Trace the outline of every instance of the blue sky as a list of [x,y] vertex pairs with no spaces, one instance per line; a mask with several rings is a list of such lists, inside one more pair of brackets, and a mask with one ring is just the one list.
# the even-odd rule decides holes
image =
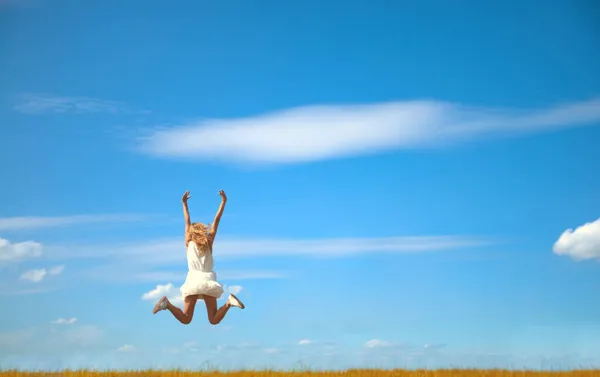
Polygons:
[[[37,368],[89,367],[104,368],[188,367],[251,368],[444,367],[448,366],[558,368],[600,366],[595,350],[600,349],[600,214],[598,162],[600,158],[600,52],[599,7],[592,1],[417,2],[261,1],[204,2],[78,1],[9,0],[0,3],[0,270],[0,367]],[[246,304],[245,311],[231,310],[220,326],[210,326],[200,305],[190,326],[182,326],[166,312],[150,315],[160,292],[176,296],[186,273],[180,198],[189,189],[192,221],[211,221],[218,206],[220,188],[230,196],[214,249],[218,278]]]

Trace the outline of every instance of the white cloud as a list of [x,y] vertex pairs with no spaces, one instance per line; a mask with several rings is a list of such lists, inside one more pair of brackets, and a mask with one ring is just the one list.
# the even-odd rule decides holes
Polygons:
[[239,285],[233,285],[228,287],[228,292],[234,295],[236,295],[240,293],[242,291],[243,287]]
[[29,287],[24,289],[16,289],[13,287],[0,286],[0,296],[19,296],[30,295],[43,294],[51,292],[57,289],[42,285],[38,285],[33,288]]
[[161,297],[166,296],[172,304],[176,305],[180,305],[183,301],[181,293],[178,287],[175,287],[172,283],[168,283],[163,285],[160,284],[156,285],[156,288],[147,292],[142,295],[142,300],[155,301],[159,300]]
[[312,343],[312,341],[308,339],[303,339],[298,342],[299,345],[308,345]]
[[25,271],[25,272],[21,274],[20,279],[36,283],[42,281],[44,277],[45,277],[47,273],[46,269],[42,268],[43,269],[36,269]]
[[258,270],[254,271],[250,270],[244,271],[240,271],[224,270],[218,274],[221,280],[252,280],[275,279],[282,279],[288,276],[284,273],[276,271],[270,271]]
[[205,120],[194,123],[156,131],[140,140],[139,151],[159,157],[204,160],[218,160],[259,164],[296,163],[367,154],[385,150],[431,147],[464,141],[477,137],[496,134],[515,134],[591,124],[600,121],[600,98],[587,101],[563,104],[540,110],[474,108],[452,103],[432,101],[417,101],[395,102],[362,105],[314,106],[299,107],[246,118]]
[[[463,236],[407,236],[405,237],[355,238],[303,239],[221,239],[215,247],[215,257],[226,259],[236,259],[275,256],[285,256],[298,255],[314,257],[339,257],[367,253],[404,253],[448,250],[484,246],[491,244],[489,240],[477,237]],[[160,240],[136,242],[128,244],[109,244],[89,246],[73,246],[47,247],[47,255],[51,258],[94,258],[117,259],[122,263],[138,266],[142,263],[146,265],[165,266],[169,264],[181,264],[181,254],[172,251],[182,249],[181,239],[177,238],[170,240]]]
[[48,272],[49,275],[58,275],[62,273],[64,271],[65,267],[64,265],[58,265],[49,269]]
[[39,243],[31,241],[28,241],[16,243],[12,243],[5,239],[0,238],[0,263],[5,262],[16,262],[31,258],[40,257],[42,254],[42,245]]
[[174,287],[172,283],[167,283],[169,284],[161,285],[157,285],[156,288],[142,295],[142,300],[156,300],[164,296],[168,296],[176,291],[177,287]]
[[110,101],[86,97],[64,96],[59,96],[48,94],[25,93],[18,96],[16,105],[13,107],[16,111],[27,114],[58,113],[77,113],[81,114],[88,113],[132,114],[145,114],[150,112],[143,110],[133,110],[123,103],[115,101]]
[[0,218],[0,230],[8,231],[21,230],[27,230],[67,226],[78,224],[103,223],[122,222],[133,222],[144,221],[150,217],[146,215],[124,214],[100,214],[98,215],[77,215],[69,216],[47,217],[8,217]]
[[77,318],[71,317],[73,318],[59,318],[50,322],[53,324],[62,325],[71,325],[76,323],[77,322]]
[[118,352],[131,352],[135,350],[135,348],[134,346],[129,344],[126,344],[118,348],[117,349]]
[[376,339],[372,339],[374,340],[370,340],[365,343],[365,347],[370,348],[388,347],[392,346],[392,343],[387,341]]
[[264,349],[264,352],[270,354],[274,354],[279,353],[279,350],[276,348],[268,348]]
[[60,265],[51,268],[48,270],[44,269],[46,268],[28,270],[21,274],[20,279],[36,283],[41,281],[48,275],[58,275],[62,273],[64,269],[64,265]]
[[431,344],[427,343],[423,345],[423,349],[428,350],[438,350],[442,349],[446,347],[446,344],[439,343],[433,344]]
[[[186,275],[186,271],[180,268],[179,271],[144,271],[139,269],[148,266],[132,266],[121,263],[112,263],[114,264],[99,265],[80,271],[80,276],[86,278],[97,280],[112,282],[146,282],[155,283],[167,281],[183,281]],[[236,280],[281,279],[287,277],[284,273],[276,271],[268,271],[218,270],[218,278],[221,281]]]
[[[124,244],[110,244],[45,246],[45,255],[47,260],[96,259],[90,267],[76,271],[79,277],[113,283],[126,282],[149,282],[153,283],[182,282],[186,277],[185,262],[181,253],[173,252],[183,248],[181,238],[162,240],[146,240]],[[409,236],[405,237],[305,239],[221,239],[215,249],[215,257],[221,260],[281,256],[300,256],[318,258],[343,257],[350,255],[374,253],[410,253],[459,249],[485,246],[491,244],[491,240],[467,236]],[[222,282],[255,279],[277,279],[287,277],[285,273],[274,271],[239,271],[217,270],[217,279]],[[170,298],[178,297],[179,293],[173,294]],[[175,266],[177,270],[166,270]]]
[[600,259],[600,218],[596,220],[596,221],[579,226],[575,230],[571,229],[564,231],[554,245],[553,250],[555,254],[569,256],[575,260]]

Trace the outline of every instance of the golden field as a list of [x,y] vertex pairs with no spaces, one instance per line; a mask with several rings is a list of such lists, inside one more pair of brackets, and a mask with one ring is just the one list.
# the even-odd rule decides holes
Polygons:
[[585,377],[600,376],[600,370],[554,371],[528,371],[490,370],[448,369],[446,370],[354,370],[335,372],[309,372],[303,371],[297,372],[260,371],[214,372],[195,372],[172,370],[160,370],[130,371],[123,372],[119,371],[90,371],[84,370],[78,371],[36,372],[0,371],[0,377],[40,377],[44,376],[69,377],[139,377],[143,376],[154,377],[456,377]]

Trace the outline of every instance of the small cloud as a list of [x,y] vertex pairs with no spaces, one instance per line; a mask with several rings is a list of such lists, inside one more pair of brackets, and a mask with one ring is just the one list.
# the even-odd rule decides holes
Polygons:
[[0,296],[17,296],[32,295],[48,293],[57,290],[54,288],[43,285],[38,285],[34,288],[18,289],[7,289],[7,287],[0,287]]
[[131,352],[135,350],[135,348],[134,346],[129,344],[125,344],[117,349],[118,352]]
[[51,275],[57,275],[61,274],[64,270],[65,266],[63,265],[60,265],[53,267],[48,270],[48,274]]
[[313,342],[311,340],[307,339],[303,339],[298,342],[299,345],[309,345]]
[[377,339],[373,339],[366,342],[365,345],[366,348],[371,348],[388,347],[392,346],[392,343],[387,341]]
[[85,114],[98,113],[121,114],[146,114],[150,111],[142,110],[133,110],[123,103],[114,101],[110,101],[86,97],[60,96],[45,94],[38,94],[28,93],[19,95],[14,110],[26,114],[61,113],[72,113]]
[[25,272],[21,274],[20,279],[22,280],[29,281],[35,283],[40,282],[43,280],[47,273],[46,269],[42,268],[43,269],[34,269],[26,271]]
[[42,245],[39,243],[31,241],[27,241],[18,243],[12,243],[5,239],[0,238],[0,262],[18,262],[27,259],[39,257],[42,255]]
[[19,230],[29,230],[59,227],[74,225],[97,223],[130,222],[137,222],[146,220],[150,217],[146,215],[126,214],[99,214],[95,215],[78,215],[54,217],[8,217],[0,218],[0,230],[8,230],[12,231]]
[[228,290],[230,294],[236,295],[240,293],[242,291],[243,287],[239,285],[231,285],[233,286],[229,286]]
[[142,300],[146,300],[155,301],[160,299],[161,297],[166,296],[172,304],[179,304],[183,302],[180,290],[171,283],[162,285],[160,284],[156,285],[156,288],[142,295]]
[[275,279],[279,279],[284,278],[288,275],[278,271],[231,271],[223,270],[219,275],[222,280],[236,280]]
[[45,268],[28,270],[21,275],[19,279],[29,281],[35,283],[41,282],[47,275],[53,276],[58,275],[63,272],[64,266],[61,265],[50,268],[48,271]]
[[595,221],[580,226],[575,229],[576,230],[570,229],[565,230],[553,246],[553,252],[558,255],[562,255],[569,256],[575,260],[600,259],[600,218]]
[[423,347],[426,350],[438,350],[446,347],[446,345],[444,344],[439,343],[437,344],[432,344],[426,343],[428,344],[424,344]]
[[196,341],[190,341],[185,343],[184,343],[182,347],[185,349],[189,349],[196,348],[198,346],[198,342]]
[[270,354],[274,354],[279,353],[279,350],[276,348],[268,348],[264,350],[264,352]]
[[59,318],[57,319],[52,321],[49,323],[60,325],[71,325],[76,323],[77,322],[77,318]]

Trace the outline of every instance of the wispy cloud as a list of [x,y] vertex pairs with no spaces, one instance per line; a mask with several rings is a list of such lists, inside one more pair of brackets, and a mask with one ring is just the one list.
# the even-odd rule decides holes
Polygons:
[[39,295],[44,294],[55,291],[56,288],[39,285],[34,286],[36,287],[30,288],[25,288],[23,289],[19,288],[15,288],[11,286],[0,286],[0,296],[18,296],[35,295]]
[[[264,239],[222,238],[215,247],[215,256],[224,259],[241,259],[261,257],[283,256],[330,257],[340,257],[368,253],[408,253],[449,250],[486,246],[492,244],[491,240],[482,237],[466,236],[404,236],[400,237],[303,239]],[[77,258],[117,259],[122,262],[130,261],[137,265],[141,264],[163,266],[182,263],[182,255],[172,251],[182,249],[181,238],[138,242],[127,244],[108,244],[89,246],[84,245],[60,246],[47,246],[47,257],[55,259]]]
[[[165,295],[172,298],[180,296],[179,289],[171,284],[185,280],[185,255],[175,251],[183,249],[181,238],[133,242],[126,244],[62,245],[46,246],[44,261],[59,261],[83,259],[92,259],[94,263],[85,268],[81,268],[75,273],[76,277],[112,283],[136,282],[158,284],[152,292],[147,292],[143,299],[153,300]],[[271,257],[338,258],[360,254],[377,253],[414,253],[455,250],[488,246],[494,242],[486,238],[467,236],[408,236],[404,237],[358,238],[302,239],[221,239],[215,247],[215,256],[224,262],[239,259]],[[225,268],[217,270],[217,280],[235,284],[243,280],[262,279],[281,279],[289,276],[288,272],[261,270],[229,270]]]
[[[84,278],[99,281],[117,283],[133,282],[140,283],[157,283],[167,281],[184,281],[186,273],[184,260],[181,260],[179,271],[155,271],[141,270],[145,267],[150,269],[150,266],[144,265],[133,265],[124,261],[116,261],[110,264],[104,264],[81,270],[78,276]],[[269,279],[280,279],[285,278],[289,275],[279,271],[253,270],[230,270],[224,269],[218,271],[218,280],[223,281],[260,280]]]
[[135,348],[134,346],[129,344],[126,344],[118,348],[117,349],[118,352],[131,352],[135,350]]
[[365,345],[366,348],[375,348],[386,347],[390,347],[394,344],[393,343],[388,341],[377,339],[373,339],[366,342]]
[[243,289],[243,287],[239,285],[231,285],[233,286],[228,286],[226,290],[227,292],[232,294],[235,295],[239,294]]
[[20,279],[35,283],[41,282],[47,275],[53,276],[58,275],[62,273],[64,269],[64,265],[61,265],[50,268],[48,270],[44,268],[28,270],[21,274]]
[[4,231],[27,230],[67,226],[77,224],[105,223],[114,222],[137,222],[144,221],[151,217],[150,215],[128,214],[98,214],[96,215],[78,215],[50,217],[4,217],[0,218],[0,230]]
[[276,279],[280,279],[288,277],[286,273],[278,271],[256,270],[245,270],[247,271],[239,270],[238,271],[232,270],[224,270],[219,273],[219,278],[225,280],[255,280]]
[[51,324],[64,325],[71,325],[76,323],[77,322],[77,318],[71,317],[73,318],[59,318],[50,322]]
[[46,274],[46,270],[42,268],[43,269],[34,269],[26,271],[25,272],[21,274],[20,279],[32,282],[38,282],[42,281]]
[[14,243],[0,237],[0,263],[18,262],[26,259],[40,257],[42,254],[42,246],[39,242],[29,241]]
[[139,152],[161,157],[262,164],[295,163],[374,153],[385,150],[432,147],[467,141],[479,137],[517,134],[593,124],[600,121],[600,97],[587,101],[563,104],[537,110],[477,108],[452,103],[433,101],[411,101],[356,105],[330,105],[299,107],[245,118],[229,119],[210,119],[156,131],[139,139]]
[[52,268],[48,269],[48,274],[51,275],[58,275],[62,273],[64,271],[65,267],[64,265],[57,265],[59,266],[50,267]]
[[58,96],[50,94],[36,93],[25,93],[17,96],[17,102],[14,107],[16,111],[27,114],[58,113],[76,113],[80,114],[91,113],[130,114],[139,114],[150,113],[146,110],[135,110],[121,102],[104,100],[95,98],[86,97],[64,96]]
[[563,232],[553,246],[553,250],[555,254],[569,256],[575,260],[600,259],[600,218],[595,221],[580,226],[575,229],[568,229]]

